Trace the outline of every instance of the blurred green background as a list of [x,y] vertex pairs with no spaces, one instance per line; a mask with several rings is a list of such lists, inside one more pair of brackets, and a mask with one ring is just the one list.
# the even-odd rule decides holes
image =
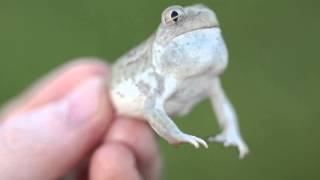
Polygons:
[[[224,36],[230,52],[230,64],[222,78],[225,89],[236,108],[240,119],[241,131],[251,150],[251,154],[243,160],[239,160],[235,148],[224,149],[221,144],[211,144],[210,148],[197,150],[187,145],[177,149],[160,140],[164,164],[164,180],[182,179],[186,180],[201,179],[245,180],[250,179],[265,180],[300,179],[320,179],[320,112],[319,108],[320,76],[319,42],[320,38],[320,1],[312,0],[240,0],[203,0],[202,2],[215,10],[220,20]],[[165,7],[174,4],[187,5],[200,2],[192,0],[178,1],[170,0],[152,1],[148,0],[132,1],[82,0],[53,0],[49,1],[43,0],[0,0],[0,105],[16,95],[38,78],[52,69],[73,58],[84,56],[96,56],[108,59],[110,63],[151,34],[160,22],[160,14]],[[175,118],[179,127],[185,131],[202,137],[219,132],[214,114],[212,113],[209,101],[205,101],[194,109],[191,114],[184,118]]]

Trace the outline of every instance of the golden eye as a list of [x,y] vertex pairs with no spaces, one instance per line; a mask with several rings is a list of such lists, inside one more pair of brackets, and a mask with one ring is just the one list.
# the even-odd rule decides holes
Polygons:
[[172,6],[168,8],[162,13],[162,22],[167,25],[171,25],[176,24],[183,19],[184,15],[184,12],[182,7],[180,6]]

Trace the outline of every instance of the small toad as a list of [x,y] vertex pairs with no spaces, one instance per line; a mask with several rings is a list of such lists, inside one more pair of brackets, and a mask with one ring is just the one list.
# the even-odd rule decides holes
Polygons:
[[218,120],[219,125],[222,129],[222,133],[218,135],[209,137],[208,141],[222,142],[226,147],[232,145],[237,147],[241,158],[245,156],[249,151],[247,145],[241,137],[235,112],[230,102],[222,89],[219,77],[226,68],[228,63],[228,54],[215,13],[204,5],[198,4],[186,7],[176,6],[171,6],[164,10],[161,17],[161,22],[158,28],[154,34],[142,43],[118,59],[112,68],[112,76],[109,83],[111,97],[115,108],[118,114],[138,118],[145,119],[159,136],[163,138],[171,144],[189,143],[197,148],[201,145],[207,148],[207,143],[201,138],[182,132],[175,124],[170,117],[186,115],[192,108],[196,104],[205,98],[209,97]]

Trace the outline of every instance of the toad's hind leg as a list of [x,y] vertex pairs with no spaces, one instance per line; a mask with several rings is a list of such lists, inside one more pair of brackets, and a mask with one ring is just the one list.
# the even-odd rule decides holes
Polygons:
[[222,128],[222,133],[218,135],[208,137],[208,141],[222,142],[225,146],[229,146],[232,145],[237,147],[239,151],[240,157],[241,158],[243,158],[248,152],[249,154],[249,150],[246,144],[242,138],[240,133],[238,124],[236,114],[230,102],[224,93],[224,92],[221,86],[220,81],[218,78],[214,79],[209,92],[210,99],[215,111],[220,128]]
[[186,134],[182,132],[168,116],[164,110],[162,101],[157,100],[153,99],[149,98],[151,99],[146,100],[144,107],[144,113],[145,118],[153,129],[157,132],[157,134],[166,140],[171,144],[189,143],[190,144],[197,148],[201,145],[202,145],[207,148],[208,147],[206,142],[200,138],[199,138],[195,136]]

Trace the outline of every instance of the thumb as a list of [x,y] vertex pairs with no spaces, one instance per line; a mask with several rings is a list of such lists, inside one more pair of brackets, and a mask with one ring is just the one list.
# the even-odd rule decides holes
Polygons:
[[0,179],[54,179],[63,175],[75,165],[89,151],[97,144],[102,137],[107,127],[111,123],[112,111],[103,80],[99,78],[91,78],[60,100],[48,104],[23,115],[11,119],[3,122],[0,127],[0,162],[3,162],[0,168]]

